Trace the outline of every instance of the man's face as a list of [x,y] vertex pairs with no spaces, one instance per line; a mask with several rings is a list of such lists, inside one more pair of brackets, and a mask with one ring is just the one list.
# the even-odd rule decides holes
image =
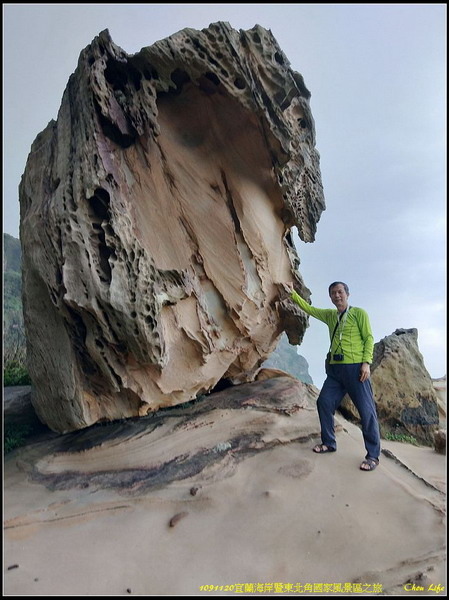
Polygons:
[[330,297],[332,302],[336,307],[339,312],[341,312],[347,308],[348,304],[348,299],[349,295],[347,294],[343,285],[342,284],[338,284],[332,287],[330,291]]

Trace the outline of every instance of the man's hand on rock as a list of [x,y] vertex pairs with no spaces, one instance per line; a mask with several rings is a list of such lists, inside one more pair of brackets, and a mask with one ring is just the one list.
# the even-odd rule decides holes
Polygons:
[[293,284],[288,282],[289,283],[281,283],[277,284],[277,288],[281,299],[291,298],[290,297],[292,292],[294,288],[293,289]]

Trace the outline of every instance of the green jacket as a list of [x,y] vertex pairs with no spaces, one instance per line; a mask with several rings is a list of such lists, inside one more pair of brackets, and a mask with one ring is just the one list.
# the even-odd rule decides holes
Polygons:
[[[336,331],[332,343],[330,364],[338,364],[371,363],[373,358],[374,340],[368,315],[365,310],[352,306],[348,308],[346,316],[342,320]],[[305,312],[310,315],[327,324],[329,328],[329,335],[331,339],[335,327],[337,323],[339,314],[337,309],[322,309],[313,307],[309,304],[294,291],[291,293],[291,299]],[[333,361],[332,354],[344,354],[344,361]]]

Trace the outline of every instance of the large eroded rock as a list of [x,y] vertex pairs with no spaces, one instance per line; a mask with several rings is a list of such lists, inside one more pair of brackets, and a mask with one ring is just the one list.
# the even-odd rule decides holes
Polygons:
[[[438,402],[432,380],[426,369],[418,345],[418,329],[397,329],[394,333],[384,338],[375,344],[372,368],[372,383],[380,425],[383,433],[413,436],[421,443],[427,445],[434,445],[434,436],[439,424]],[[346,397],[342,405],[342,413],[358,420],[358,414],[353,404]]]
[[320,213],[325,209],[308,91],[269,31],[257,26],[248,31],[235,31],[227,23],[217,23],[202,31],[186,29],[131,56],[115,45],[105,30],[80,55],[78,66],[67,85],[58,116],[34,141],[20,186],[23,295],[30,372],[33,383],[33,403],[40,418],[58,433],[83,428],[97,421],[144,415],[161,407],[188,401],[214,388],[221,379],[246,383],[275,347],[283,328],[292,343],[299,343],[308,321],[299,313],[284,324],[275,283],[295,280],[306,298],[309,294],[296,270],[299,263],[289,231],[296,225],[302,240],[312,242]]

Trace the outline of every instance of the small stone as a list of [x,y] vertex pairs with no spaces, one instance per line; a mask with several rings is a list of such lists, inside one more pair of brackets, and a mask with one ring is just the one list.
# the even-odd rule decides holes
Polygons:
[[174,527],[180,520],[186,516],[187,516],[188,512],[184,511],[179,513],[178,513],[171,518],[169,522],[169,525],[170,527]]

